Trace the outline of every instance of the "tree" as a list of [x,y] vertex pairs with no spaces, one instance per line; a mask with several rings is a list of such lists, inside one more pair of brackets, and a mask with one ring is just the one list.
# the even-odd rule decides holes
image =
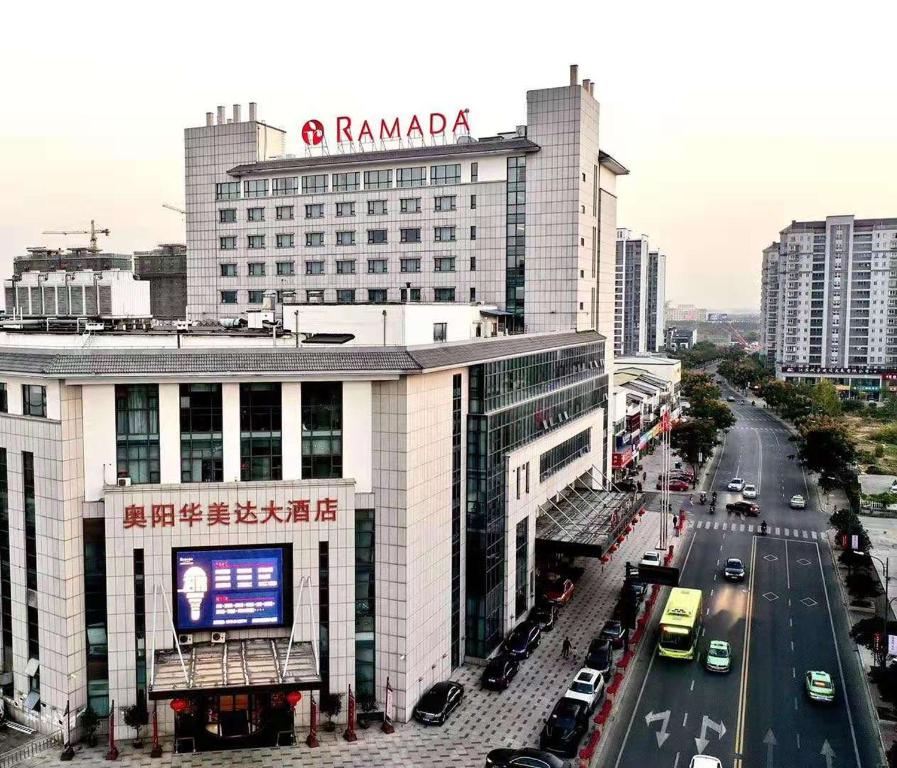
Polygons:
[[125,725],[135,730],[134,747],[139,748],[143,746],[140,737],[140,730],[149,723],[149,715],[146,704],[145,699],[141,696],[135,704],[122,708]]
[[680,422],[673,426],[670,437],[671,445],[693,468],[697,477],[698,466],[702,460],[706,460],[713,448],[717,443],[717,431],[713,422],[706,419],[691,418],[687,421]]
[[832,382],[827,379],[821,379],[812,389],[810,396],[816,412],[823,415],[833,417],[840,415],[841,411],[841,401],[837,390]]
[[326,726],[327,730],[331,731],[335,729],[333,718],[337,717],[342,712],[342,694],[329,692],[322,694],[321,698],[320,707],[321,711],[328,719]]
[[97,712],[93,708],[89,702],[86,708],[81,715],[81,726],[85,735],[88,745],[92,747],[97,745],[96,732],[99,726],[100,718]]
[[820,416],[808,418],[801,426],[801,444],[799,450],[801,458],[811,471],[841,479],[847,475],[849,466],[856,458],[855,446],[843,423],[830,417]]
[[728,429],[735,424],[735,418],[729,406],[719,400],[711,400],[707,401],[700,401],[696,404],[693,404],[689,414],[692,418],[711,422],[717,430],[723,430]]

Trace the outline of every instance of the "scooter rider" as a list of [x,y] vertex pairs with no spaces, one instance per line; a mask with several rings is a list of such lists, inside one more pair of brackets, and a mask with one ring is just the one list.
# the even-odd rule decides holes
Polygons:
[[702,491],[701,490],[699,500],[701,505],[704,505],[706,502],[706,492]]
[[710,514],[714,514],[715,512],[715,505],[712,501],[709,507],[709,512]]
[[767,524],[765,520],[764,519],[761,523],[761,535],[766,535],[767,531]]

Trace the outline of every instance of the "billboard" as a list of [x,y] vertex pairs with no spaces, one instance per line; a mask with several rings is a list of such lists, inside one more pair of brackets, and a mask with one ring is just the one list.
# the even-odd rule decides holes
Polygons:
[[172,570],[174,586],[173,608],[175,625],[179,631],[223,630],[256,627],[283,627],[292,621],[291,548],[285,545],[264,547],[190,548],[172,549]]

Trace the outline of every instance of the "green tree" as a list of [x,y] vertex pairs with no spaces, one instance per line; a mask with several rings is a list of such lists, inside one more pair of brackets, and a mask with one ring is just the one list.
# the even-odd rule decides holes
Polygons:
[[840,415],[841,411],[841,399],[835,386],[829,379],[821,379],[812,389],[810,396],[816,412],[823,415],[833,417]]
[[712,420],[696,418],[691,418],[686,421],[682,421],[673,426],[670,437],[671,445],[691,466],[697,475],[698,466],[702,461],[706,461],[713,447],[718,443],[717,436],[717,430]]
[[841,479],[849,475],[849,466],[856,459],[856,449],[844,423],[827,416],[817,416],[806,419],[801,426],[801,441],[799,451],[802,459],[811,471]]

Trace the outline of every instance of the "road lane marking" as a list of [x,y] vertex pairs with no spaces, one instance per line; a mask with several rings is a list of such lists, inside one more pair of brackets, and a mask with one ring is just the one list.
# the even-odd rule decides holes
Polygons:
[[813,540],[817,540],[817,533],[816,531],[812,531],[812,538]]
[[[688,714],[689,713],[685,712],[683,720],[682,727],[686,727],[687,724]],[[692,682],[692,687],[694,684],[694,679]]]
[[789,530],[788,528],[784,528],[784,536],[788,537],[790,535]]
[[694,689],[695,684],[695,680],[692,680],[691,683],[690,687],[690,691],[693,691]]
[[796,679],[796,668],[792,667],[792,678],[795,679]]
[[857,768],[861,768],[861,764],[851,708],[848,700],[846,684],[839,646],[833,620],[827,586],[825,582],[825,577],[822,565],[822,556],[817,542],[816,546],[821,578],[828,612],[838,667],[844,693],[844,701],[849,723]]
[[798,709],[798,702],[797,697],[794,697],[794,708],[796,712]]
[[[790,579],[790,571],[788,553],[788,542],[786,538],[785,543],[785,551],[786,569],[787,587],[790,591],[791,588]],[[787,528],[786,530],[786,536],[787,534]]]
[[778,527],[777,526],[774,530],[775,535],[778,536],[780,535],[780,528]]
[[763,462],[762,441],[759,430],[755,430],[758,442],[759,456],[759,461],[757,483],[757,488],[758,494],[762,489],[762,472]]
[[794,734],[796,735],[797,749],[800,750],[800,734],[798,733]]
[[790,643],[791,651],[794,652],[794,642],[793,639]]
[[680,754],[681,753],[677,752],[674,759],[673,768],[677,768],[679,760]]
[[[752,538],[751,555],[751,568],[749,578],[747,604],[746,609],[741,671],[735,741],[735,753],[740,756],[743,752],[744,732],[744,727],[746,712],[746,703],[747,683],[749,672],[751,621],[753,602],[753,590],[756,555],[757,538]],[[741,764],[740,757],[737,764]]]

